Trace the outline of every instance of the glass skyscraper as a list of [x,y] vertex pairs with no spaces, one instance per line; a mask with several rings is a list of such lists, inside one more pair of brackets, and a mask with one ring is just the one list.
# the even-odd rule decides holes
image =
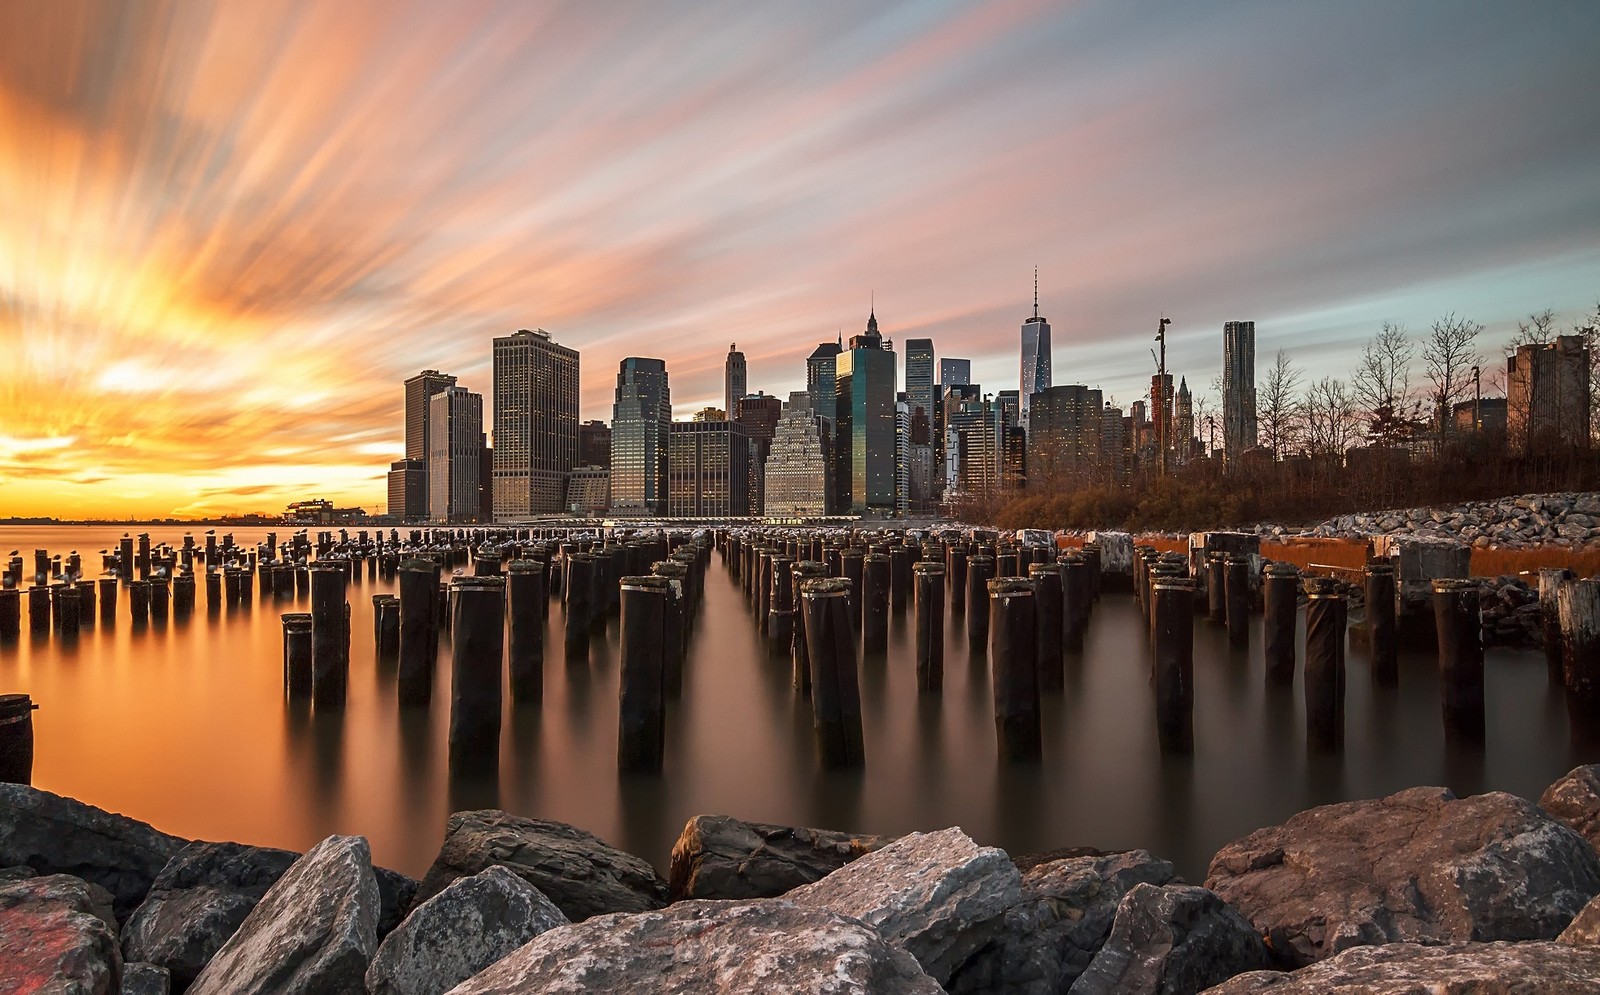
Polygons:
[[931,417],[934,408],[935,390],[935,357],[933,341],[927,337],[905,340],[906,360],[905,385],[907,398],[913,416],[919,408],[922,413]]
[[390,505],[389,513],[409,521],[428,518],[429,512],[428,464],[431,457],[429,433],[431,397],[456,385],[457,377],[434,370],[425,370],[405,381],[405,468],[397,465],[392,469],[404,475],[416,474],[416,479],[401,484],[400,491],[405,497],[401,506]]
[[577,351],[554,343],[547,331],[523,330],[493,339],[494,448],[492,458],[492,509],[496,522],[517,522],[535,516],[560,513],[565,507],[566,477],[578,462],[579,360]]
[[971,363],[970,359],[952,358],[947,357],[939,360],[939,382],[940,387],[955,386],[966,386],[971,384]]
[[1033,315],[1025,320],[1021,327],[1021,355],[1019,424],[1026,431],[1029,426],[1030,396],[1052,387],[1051,351],[1051,328],[1047,320],[1039,314],[1036,271]]
[[895,353],[886,348],[873,312],[863,334],[852,337],[849,348],[838,355],[836,363],[836,484],[839,510],[857,514],[873,511],[892,512],[896,507],[896,441],[895,418],[897,363]]
[[835,419],[837,358],[843,350],[840,342],[820,343],[807,360],[807,390],[813,408],[820,417]]
[[1256,390],[1254,378],[1255,330],[1254,321],[1229,321],[1224,324],[1223,391],[1223,415],[1225,459],[1231,464],[1246,450],[1257,446]]
[[665,362],[659,359],[631,357],[620,362],[613,408],[611,447],[612,511],[626,515],[662,515],[666,513],[671,405]]

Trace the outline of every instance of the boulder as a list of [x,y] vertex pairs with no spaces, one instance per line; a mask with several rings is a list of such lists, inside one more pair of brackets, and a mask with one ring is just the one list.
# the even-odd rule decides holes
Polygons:
[[881,849],[891,838],[746,822],[728,816],[702,815],[690,818],[673,847],[668,875],[670,899],[742,899],[776,897],[796,887],[816,881],[862,855]]
[[1600,895],[1585,906],[1558,938],[1560,942],[1571,944],[1600,944]]
[[1600,991],[1600,947],[1576,947],[1550,942],[1470,942],[1431,946],[1407,943],[1357,947],[1291,974],[1268,971],[1246,973],[1209,990],[1207,995],[1576,995]]
[[1540,797],[1539,806],[1550,816],[1571,828],[1586,839],[1592,847],[1600,851],[1600,765],[1584,765],[1575,768],[1549,786]]
[[1241,973],[1269,967],[1269,953],[1249,922],[1214,893],[1194,886],[1137,884],[1122,898],[1109,936],[1085,972],[1073,984],[1070,995],[1192,995]]
[[405,921],[380,944],[365,977],[368,995],[439,995],[488,967],[538,935],[569,921],[540,891],[505,868],[498,865],[456,881],[418,907]]
[[115,935],[115,924],[104,919],[103,892],[97,897],[88,882],[66,875],[54,873],[0,885],[0,990],[8,993],[69,992],[79,995],[118,995],[123,969]]
[[1021,875],[1003,850],[979,847],[957,827],[930,833],[912,833],[875,852],[862,857],[818,881],[793,890],[784,897],[801,907],[823,909],[861,920],[913,955],[929,975],[944,986],[958,967],[991,940],[1002,928],[1005,911],[1021,901]]
[[156,965],[140,962],[126,962],[124,966],[121,990],[121,995],[171,995],[171,979],[167,970]]
[[365,838],[332,835],[296,861],[270,888],[187,990],[192,995],[311,995],[324,992],[359,992],[375,945],[380,899]]
[[0,810],[7,814],[0,822],[0,866],[25,865],[40,874],[68,874],[99,885],[112,894],[116,917],[123,920],[135,910],[166,863],[187,841],[158,831],[145,823],[113,813],[50,792],[18,784],[0,783]]
[[[123,928],[123,953],[125,960],[150,962],[166,968],[179,991],[191,983],[267,892],[301,856],[291,851],[229,842],[219,843],[196,841],[179,850],[155,879],[146,898]],[[380,893],[381,911],[378,932],[380,937],[399,922],[416,888],[415,881],[391,871],[374,869]]]
[[667,884],[649,863],[637,857],[614,848],[592,834],[563,823],[515,816],[496,809],[454,813],[449,819],[444,844],[415,894],[415,902],[421,904],[460,877],[469,876],[495,865],[503,865],[540,890],[573,922],[612,912],[642,912],[662,907],[667,901]]
[[455,989],[450,995],[507,995],[536,992],[546,995],[585,995],[592,992],[694,995],[704,992],[826,992],[838,995],[939,995],[941,988],[921,970],[914,958],[860,922],[824,910],[799,907],[780,899],[743,902],[683,901],[657,912],[606,915],[546,932]]
[[[1005,912],[1001,930],[955,971],[946,987],[952,994],[967,995],[1002,991],[1019,995],[1051,995],[1067,991],[1092,961],[1108,936],[1124,893],[1139,883],[1165,884],[1175,878],[1174,866],[1142,850],[1122,853],[1082,856],[1030,863],[1022,875],[1020,900]],[[1029,858],[1014,858],[1019,867]]]
[[1500,792],[1458,799],[1445,788],[1414,788],[1380,799],[1341,803],[1303,811],[1282,825],[1261,829],[1224,847],[1212,860],[1205,885],[1239,909],[1265,938],[1282,966],[1303,966],[1353,946],[1388,943],[1554,939],[1600,889],[1600,858],[1578,835],[1522,799]]
[[36,877],[37,873],[33,868],[23,865],[0,868],[0,883],[7,883]]

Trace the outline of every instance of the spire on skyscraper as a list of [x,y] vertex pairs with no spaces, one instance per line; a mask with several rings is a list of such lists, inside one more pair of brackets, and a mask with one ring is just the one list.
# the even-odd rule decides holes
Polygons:
[[1039,315],[1038,294],[1038,268],[1036,264],[1034,276],[1034,300],[1033,315],[1036,319]]

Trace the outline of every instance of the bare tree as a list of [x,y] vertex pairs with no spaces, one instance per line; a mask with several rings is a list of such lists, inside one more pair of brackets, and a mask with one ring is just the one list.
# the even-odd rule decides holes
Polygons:
[[1433,323],[1422,352],[1426,377],[1430,385],[1429,396],[1441,442],[1452,404],[1466,394],[1472,382],[1471,369],[1480,363],[1475,346],[1476,338],[1484,330],[1482,326],[1451,312]]
[[1349,449],[1355,435],[1357,405],[1352,391],[1344,381],[1330,377],[1324,377],[1309,388],[1303,407],[1307,450],[1315,457],[1341,457]]
[[1385,322],[1377,335],[1364,346],[1362,355],[1348,388],[1348,392],[1367,420],[1366,429],[1368,437],[1375,443],[1386,446],[1397,445],[1408,433],[1413,411],[1409,399],[1411,388],[1409,372],[1416,350],[1403,325]]
[[1551,341],[1556,334],[1555,325],[1557,314],[1553,309],[1547,308],[1542,311],[1530,314],[1527,320],[1518,322],[1517,330],[1507,345],[1507,351],[1513,354],[1520,345],[1543,345]]
[[1600,439],[1600,299],[1597,299],[1593,313],[1580,324],[1574,324],[1571,333],[1582,338],[1589,354],[1590,366],[1588,373],[1590,432],[1591,441]]
[[1285,451],[1291,447],[1299,419],[1299,403],[1296,396],[1302,375],[1292,364],[1286,352],[1280,349],[1277,353],[1273,365],[1268,369],[1265,381],[1258,394],[1258,424],[1264,443],[1272,451],[1274,461],[1282,459]]

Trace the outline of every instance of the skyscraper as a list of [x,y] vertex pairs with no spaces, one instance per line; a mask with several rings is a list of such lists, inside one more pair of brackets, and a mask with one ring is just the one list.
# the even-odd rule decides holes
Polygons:
[[1028,472],[1030,487],[1037,485],[1051,488],[1070,483],[1086,483],[1093,479],[1095,470],[1101,462],[1103,400],[1101,391],[1080,385],[1059,385],[1035,394],[1031,408],[1032,428],[1027,434]]
[[596,419],[579,424],[579,442],[578,465],[609,467],[610,460],[611,432],[610,426],[602,420]]
[[795,391],[783,407],[765,473],[763,514],[770,517],[821,517],[829,512],[830,463],[833,443],[831,422],[817,414],[811,406],[809,394]]
[[494,424],[495,434],[492,458],[492,508],[496,522],[516,522],[534,516],[561,513],[565,508],[566,476],[578,463],[579,357],[577,351],[554,343],[547,331],[523,330],[493,339]]
[[1195,427],[1192,395],[1186,383],[1186,378],[1181,377],[1177,394],[1174,439],[1178,465],[1185,465],[1195,454]]
[[736,403],[747,394],[747,369],[745,355],[736,349],[736,344],[730,344],[730,349],[725,361],[725,399],[724,410],[728,418],[734,418]]
[[911,407],[911,414],[915,415],[919,409],[926,415],[931,416],[934,408],[935,390],[935,357],[933,341],[927,338],[906,339],[906,362],[905,381],[907,400]]
[[659,515],[666,513],[671,405],[665,362],[659,359],[631,357],[620,362],[613,407],[611,468],[612,510],[620,514]]
[[408,521],[425,518],[428,504],[427,459],[403,459],[392,463],[387,477],[388,489],[388,515]]
[[1039,314],[1037,272],[1036,268],[1033,315],[1025,320],[1021,327],[1021,359],[1019,424],[1026,431],[1029,424],[1029,399],[1032,394],[1045,390],[1052,386],[1051,356],[1052,352],[1050,324]]
[[953,386],[965,386],[971,384],[971,363],[970,359],[952,358],[947,357],[939,359],[939,383],[940,387]]
[[895,354],[885,346],[873,311],[864,332],[851,338],[849,349],[838,354],[836,365],[836,482],[839,510],[857,514],[873,511],[892,511],[896,508],[895,417],[897,362]]
[[390,507],[390,514],[398,515],[408,520],[419,520],[429,517],[428,505],[430,490],[427,477],[430,454],[429,430],[430,418],[429,400],[433,395],[457,385],[456,377],[433,370],[425,370],[405,381],[405,462],[420,461],[420,471],[396,467],[404,473],[420,472],[420,479],[402,488],[403,493],[420,497],[420,504],[408,504],[401,508]]
[[744,426],[749,437],[749,507],[753,513],[759,513],[764,501],[765,469],[778,422],[782,411],[781,398],[763,393],[743,396],[735,401],[735,410],[729,413],[730,419]]
[[1225,459],[1230,465],[1246,450],[1258,445],[1254,370],[1255,348],[1255,329],[1253,321],[1228,321],[1224,327],[1223,388],[1223,418]]
[[746,426],[736,421],[703,421],[671,422],[668,430],[669,456],[667,514],[674,517],[706,518],[743,517],[752,513],[749,485],[751,478],[750,438]]
[[483,446],[482,417],[482,396],[459,386],[452,386],[431,396],[429,400],[429,519],[439,523],[473,523],[479,520],[480,457]]
[[836,417],[836,381],[837,359],[842,350],[841,343],[820,343],[807,360],[807,390],[813,410],[819,415],[831,420]]

